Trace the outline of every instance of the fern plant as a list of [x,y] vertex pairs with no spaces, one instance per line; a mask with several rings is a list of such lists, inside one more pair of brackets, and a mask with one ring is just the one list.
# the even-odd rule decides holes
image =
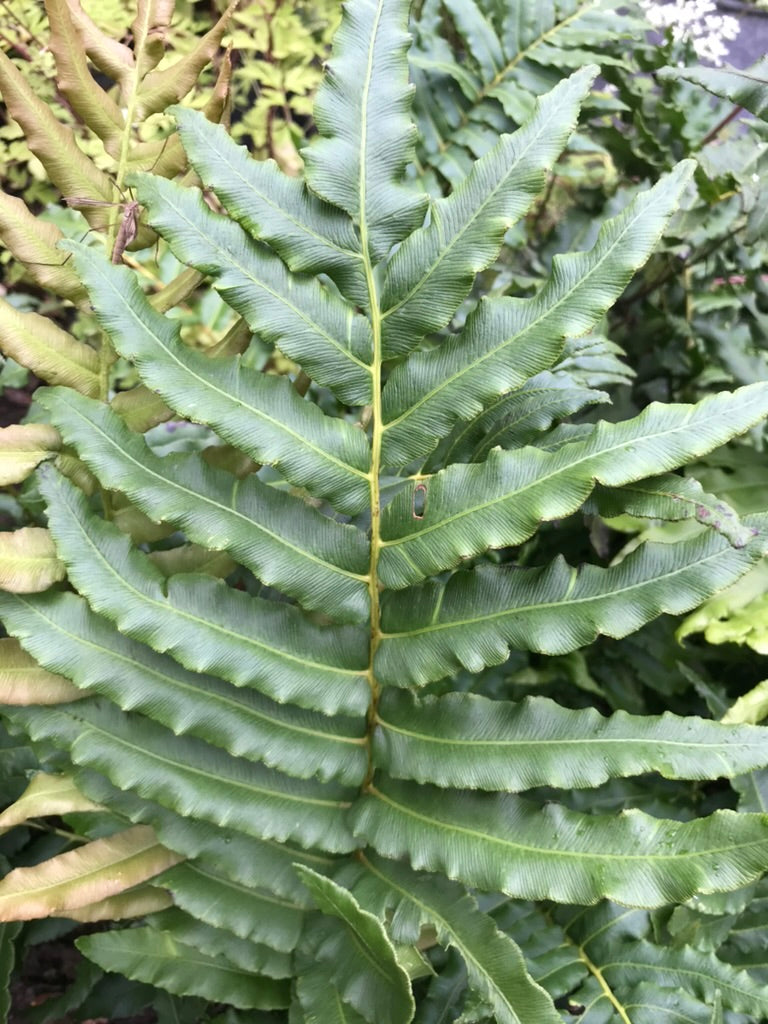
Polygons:
[[[587,65],[543,96],[520,131],[500,137],[449,197],[433,201],[408,182],[416,135],[409,119],[406,0],[353,0],[345,12],[314,114],[320,136],[306,152],[303,181],[250,158],[218,127],[182,107],[175,111],[188,161],[227,214],[213,210],[199,191],[147,174],[131,179],[148,222],[185,264],[207,277],[262,345],[271,345],[302,368],[295,380],[260,370],[250,353],[209,358],[181,342],[179,323],[153,308],[132,272],[73,242],[74,266],[111,346],[135,367],[149,392],[249,460],[236,474],[195,452],[162,456],[112,408],[70,387],[45,389],[37,401],[63,444],[14,454],[37,477],[49,519],[0,602],[6,631],[0,689],[9,726],[33,742],[46,769],[0,817],[0,829],[52,814],[72,822],[71,848],[35,866],[14,869],[0,883],[0,921],[62,916],[85,922],[142,918],[141,925],[91,934],[77,944],[100,967],[175,993],[264,1014],[247,1019],[390,1024],[450,1018],[536,1024],[568,1018],[571,992],[597,993],[594,1020],[642,1021],[635,1006],[670,1008],[685,967],[695,977],[683,997],[692,1020],[705,1019],[715,989],[728,1012],[768,1016],[768,993],[759,979],[692,947],[679,970],[660,971],[651,953],[612,974],[588,931],[623,917],[618,905],[648,911],[753,886],[768,864],[768,818],[724,809],[688,820],[566,807],[566,793],[649,772],[671,780],[732,779],[768,765],[764,729],[675,716],[602,715],[541,697],[514,702],[487,695],[488,672],[515,648],[550,654],[573,652],[598,636],[625,637],[661,614],[687,611],[745,574],[766,551],[767,514],[744,516],[673,471],[759,423],[768,412],[768,384],[759,383],[691,405],[652,405],[633,420],[550,426],[600,398],[568,369],[580,337],[592,331],[651,252],[693,172],[683,163],[604,226],[591,250],[558,257],[547,285],[534,298],[488,297],[454,320],[480,272],[494,260],[506,232],[531,206],[571,132],[598,69]],[[615,565],[531,564],[531,540],[550,523],[578,514],[588,500],[646,517],[689,521],[689,535],[679,543],[643,545]],[[162,553],[134,543],[110,521],[115,491],[175,533]],[[549,923],[548,938],[568,933],[580,954],[545,970],[523,920],[536,913]],[[210,555],[210,574],[183,570],[187,542]],[[72,481],[56,467],[74,453],[89,470]],[[39,585],[32,577],[39,566],[72,584]],[[622,941],[640,948],[642,928],[623,924]],[[16,534],[2,538],[12,563]]]
[[[410,57],[416,89],[415,112],[421,132],[417,152],[421,175],[438,192],[441,178],[453,186],[469,172],[475,160],[495,144],[498,134],[521,124],[531,115],[537,98],[552,88],[568,71],[588,63],[627,68],[632,40],[640,39],[649,27],[638,4],[604,0],[564,0],[535,4],[515,0],[502,4],[489,0],[423,0],[413,20],[414,44]],[[623,108],[602,89],[595,89],[587,101],[590,108],[608,113]]]

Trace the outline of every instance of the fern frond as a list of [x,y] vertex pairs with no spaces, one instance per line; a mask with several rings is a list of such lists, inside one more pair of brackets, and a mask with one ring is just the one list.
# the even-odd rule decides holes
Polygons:
[[[233,882],[253,891],[255,906],[261,906],[265,892],[285,898],[296,907],[307,906],[307,894],[295,871],[295,864],[307,864],[314,869],[330,873],[338,863],[338,858],[322,851],[306,851],[297,845],[263,840],[231,828],[217,827],[205,821],[182,817],[170,809],[113,786],[104,775],[89,769],[80,769],[75,772],[77,786],[90,798],[107,805],[130,822],[150,823],[164,845],[187,858],[206,873],[227,887]],[[269,918],[264,918],[264,934],[257,940],[269,944]],[[283,926],[281,922],[277,927],[281,934]]]
[[[366,762],[362,720],[329,717],[275,703],[247,687],[233,688],[215,677],[185,670],[174,660],[122,635],[109,621],[95,614],[81,598],[66,593],[50,593],[34,597],[0,594],[0,614],[40,666],[62,673],[84,689],[63,689],[56,681],[65,679],[38,669],[25,703],[44,704],[85,697],[90,690],[107,697],[123,710],[140,712],[179,735],[188,734],[205,739],[236,757],[259,761],[299,778],[335,779],[349,785],[359,784],[365,774]],[[15,674],[9,682],[18,685]]]
[[437,349],[415,353],[392,373],[382,392],[383,440],[383,464],[400,466],[430,452],[439,438],[447,434],[457,421],[476,417],[492,399],[523,384],[527,379],[552,366],[562,351],[563,339],[589,332],[621,293],[636,269],[648,258],[692,173],[692,165],[686,162],[650,190],[637,197],[624,212],[604,224],[593,248],[585,253],[573,253],[555,258],[552,277],[538,295],[530,299],[484,299],[468,319],[464,329]]
[[213,213],[205,203],[201,194],[147,174],[135,178],[142,203],[148,210],[148,221],[170,245],[178,259],[214,278],[216,288],[224,300],[245,319],[252,331],[302,365],[311,378],[332,390],[342,402],[351,405],[369,405],[372,395],[371,371],[372,339],[370,322],[313,278],[304,278],[291,273],[273,251],[255,241],[234,221]]
[[525,0],[512,0],[502,5],[489,0],[426,0],[413,24],[415,45],[410,58],[416,85],[415,110],[422,136],[419,158],[422,166],[430,167],[455,187],[470,171],[474,160],[491,148],[500,132],[507,131],[530,116],[537,98],[556,85],[565,70],[593,63],[608,65],[626,61],[626,38],[637,38],[645,28],[632,9],[614,0],[560,0],[556,3],[530,3]]
[[298,870],[302,881],[309,890],[315,903],[324,916],[321,925],[309,929],[307,937],[315,964],[324,966],[330,982],[337,990],[342,1000],[348,1003],[371,1024],[409,1024],[415,1010],[409,979],[379,918],[363,909],[349,891],[332,880],[301,866]]
[[[574,570],[561,559],[540,570],[501,566],[480,566],[474,571],[456,573],[444,583],[428,582],[402,592],[387,592],[382,603],[382,641],[377,654],[377,673],[385,685],[422,685],[465,667],[472,671],[504,661],[511,647],[559,655],[590,643],[598,634],[621,638],[662,613],[680,613],[701,602],[705,595],[726,587],[762,557],[763,542],[758,538],[742,549],[734,549],[720,534],[706,533],[674,545],[646,543],[617,565],[607,569],[586,565]],[[746,520],[757,529],[758,518]]]
[[189,160],[205,186],[214,190],[231,216],[254,238],[268,244],[294,272],[327,273],[345,293],[356,299],[365,294],[362,258],[359,240],[349,219],[336,208],[324,202],[306,187],[304,181],[283,175],[273,161],[253,161],[243,147],[237,145],[222,126],[211,126],[187,109],[176,106],[173,110]]
[[289,992],[287,983],[232,964],[225,956],[205,955],[197,948],[177,939],[172,932],[144,927],[87,936],[78,940],[78,948],[106,971],[117,971],[130,978],[158,986],[178,995],[199,995],[212,1002],[224,1001],[239,1008],[272,1010],[289,1006]]
[[677,521],[693,519],[722,533],[736,548],[747,542],[751,531],[742,524],[736,511],[715,495],[705,493],[700,483],[691,477],[682,477],[675,474],[666,474],[658,477],[650,477],[636,483],[608,489],[598,485],[585,506],[587,513],[596,510],[602,517],[609,518],[626,513],[635,517]]
[[[555,367],[554,371],[545,371],[532,377],[518,388],[490,403],[484,412],[465,423],[459,424],[446,440],[445,447],[436,452],[438,465],[460,462],[477,462],[487,457],[492,448],[516,449],[535,442],[541,432],[549,428],[553,422],[578,412],[587,406],[608,401],[608,393],[582,385],[568,373]],[[433,455],[427,462],[424,470],[431,471]]]
[[27,526],[14,531],[0,532],[0,588],[15,593],[34,593],[47,590],[51,585],[63,579],[66,574],[66,569],[58,556],[56,547],[48,530],[32,526]]
[[[0,703],[11,705],[62,703],[78,699],[81,693],[67,678],[48,672],[22,648],[17,639],[4,638],[0,640]],[[8,596],[0,593],[0,601]]]
[[192,738],[178,738],[172,743],[173,756],[168,756],[169,740],[166,730],[139,717],[122,714],[113,708],[91,703],[25,714],[18,709],[14,720],[24,723],[31,736],[67,747],[73,763],[98,770],[119,787],[133,791],[181,814],[269,840],[294,841],[305,847],[319,846],[333,852],[349,852],[355,845],[344,823],[344,817],[352,793],[337,784],[298,780],[259,765],[244,764],[216,748]]
[[764,119],[768,110],[768,83],[766,76],[768,61],[764,58],[749,68],[743,69],[730,66],[723,68],[710,67],[694,68],[663,68],[658,71],[660,79],[675,81],[682,79],[700,86],[717,96],[725,97],[733,103]]
[[163,873],[156,881],[169,889],[173,896],[174,904],[195,919],[218,929],[225,929],[236,936],[257,943],[262,943],[279,952],[289,953],[297,947],[304,923],[305,907],[294,898],[261,890],[238,880],[234,880],[190,860]]
[[347,422],[324,415],[318,407],[302,401],[287,379],[259,373],[228,359],[213,360],[191,350],[181,342],[179,325],[152,310],[134,276],[125,268],[108,265],[87,248],[70,243],[81,278],[87,282],[100,321],[123,356],[136,362],[144,381],[179,413],[204,421],[225,439],[260,462],[277,466],[291,482],[331,501],[340,512],[359,513],[368,498],[366,475],[369,455],[363,434]]
[[[599,388],[631,377],[601,320],[652,251],[689,184],[693,165],[684,162],[602,226],[591,249],[559,256],[538,294],[474,299],[508,232],[529,210],[575,126],[596,70],[588,65],[562,82],[561,70],[610,45],[605,26],[590,40],[599,12],[615,11],[610,33],[629,26],[613,0],[564,0],[556,5],[425,0],[416,31],[444,19],[466,56],[460,68],[447,43],[414,54],[421,115],[435,114],[420,151],[410,119],[407,0],[349,0],[321,92],[303,177],[290,180],[273,163],[257,164],[204,116],[177,110],[181,137],[205,192],[139,173],[130,179],[149,223],[188,270],[149,300],[132,271],[69,243],[102,332],[101,350],[0,304],[1,343],[58,388],[41,390],[33,417],[53,420],[0,438],[10,478],[44,500],[46,522],[6,536],[6,588],[47,593],[3,593],[0,687],[10,728],[30,739],[58,790],[22,786],[33,754],[12,748],[13,803],[0,822],[23,824],[33,812],[66,813],[90,841],[0,882],[16,913],[69,913],[82,920],[143,914],[141,927],[86,936],[80,948],[102,968],[164,989],[295,1024],[399,1024],[494,1019],[504,1024],[556,1024],[560,998],[582,998],[594,1020],[672,1014],[671,989],[686,986],[682,1004],[696,1022],[721,988],[727,1012],[763,1014],[765,993],[739,969],[714,956],[716,927],[706,928],[707,951],[683,945],[697,925],[695,903],[666,912],[668,904],[725,892],[733,903],[707,903],[709,915],[760,913],[745,894],[768,865],[764,729],[695,718],[578,709],[585,695],[508,701],[521,665],[540,682],[536,660],[469,680],[516,650],[566,655],[603,636],[621,639],[660,616],[688,611],[764,562],[768,512],[739,517],[710,486],[672,473],[756,425],[768,412],[765,383],[689,405],[653,405],[629,421],[557,423],[608,398]],[[125,150],[124,108],[162,109],[196,75],[220,36],[222,21],[174,67],[160,68],[162,49],[140,18],[134,29],[142,71],[72,12],[99,65],[112,66],[121,104],[95,109],[101,83],[83,82],[82,116]],[[574,553],[578,511],[685,519],[686,539],[637,547],[612,565],[571,568],[557,549]],[[115,829],[152,849],[127,881],[98,860],[99,891],[88,889],[93,851]],[[208,350],[191,345],[173,304],[188,301],[206,277],[216,292]],[[161,155],[153,139],[120,165],[123,177],[154,153],[171,177],[184,161],[177,142]],[[733,779],[742,807],[730,811],[724,786],[689,797],[677,780]],[[578,683],[615,707],[625,698],[580,664]],[[456,183],[449,197],[430,201],[423,186],[435,171]],[[456,86],[439,112],[422,86],[448,77]],[[64,64],[67,90],[83,77],[82,53]],[[127,394],[108,399],[114,352]],[[627,919],[608,900],[658,911]],[[527,899],[556,901],[567,911],[520,906]],[[664,777],[642,787],[622,780],[652,773]],[[665,675],[653,699],[678,694]],[[55,880],[40,904],[34,887]],[[60,21],[58,48],[72,26]]]
[[[592,973],[599,971],[603,980],[602,995],[614,992],[616,1000],[626,1007],[639,1004],[644,996],[650,1005],[664,1009],[671,994],[684,993],[692,1010],[698,1003],[698,1013],[706,1009],[706,1021],[719,991],[724,1007],[734,1012],[747,1014],[761,1020],[768,1012],[768,989],[746,972],[720,959],[713,953],[687,946],[675,947],[663,946],[654,940],[652,928],[644,912],[632,911],[607,903],[593,909],[565,908],[555,911],[554,916],[567,941]],[[572,997],[577,1001],[581,999],[578,988]]]
[[402,941],[415,940],[425,925],[434,926],[440,944],[453,947],[462,956],[472,983],[489,1002],[500,1024],[520,1024],[524,1021],[557,1022],[561,1019],[543,992],[528,975],[520,949],[508,936],[500,932],[491,918],[481,912],[471,896],[459,884],[430,876],[420,876],[402,864],[387,861],[372,855],[363,861],[364,874],[354,888],[365,902],[371,901],[380,913],[390,909],[393,914],[393,930]]
[[152,929],[166,933],[209,956],[220,957],[247,973],[254,973],[278,980],[292,977],[292,965],[290,955],[262,944],[234,936],[229,929],[217,928],[203,922],[177,908],[172,908],[153,915],[149,922]]
[[367,688],[362,676],[365,664],[365,634],[356,627],[319,627],[302,618],[295,608],[246,595],[206,576],[174,576],[168,581],[116,528],[91,514],[83,495],[58,475],[49,475],[40,485],[52,502],[50,522],[72,581],[88,593],[92,608],[115,621],[121,631],[172,655],[192,671],[212,671],[238,686],[253,685],[277,701],[289,701],[325,712],[360,713],[366,709]]
[[14,825],[23,824],[32,818],[59,815],[76,812],[98,811],[102,809],[99,805],[90,800],[79,791],[71,775],[55,775],[39,772],[32,779],[22,795],[0,814],[0,829],[4,830]]
[[525,214],[545,184],[546,174],[561,151],[574,126],[578,111],[597,69],[587,66],[543,98],[531,119],[514,135],[503,137],[492,150],[476,163],[466,180],[449,196],[431,203],[428,224],[410,234],[389,261],[382,287],[382,346],[385,357],[401,356],[416,347],[423,337],[445,326],[470,290],[477,273],[487,268],[497,255],[506,231]]
[[366,1019],[349,1004],[343,1001],[338,990],[331,981],[328,970],[323,967],[307,964],[301,972],[297,980],[296,991],[297,1000],[291,1005],[291,1014],[296,1017],[297,1024],[362,1024]]
[[363,253],[378,261],[422,222],[427,202],[426,195],[402,182],[404,171],[413,154],[417,134],[409,118],[412,90],[408,82],[407,53],[410,39],[405,28],[408,11],[407,0],[363,0],[348,10],[338,31],[329,67],[330,71],[318,91],[313,115],[321,136],[303,152],[307,185],[325,200],[347,212],[355,225],[359,226]]
[[43,380],[53,384],[61,384],[87,395],[95,396],[99,391],[98,376],[99,358],[97,353],[84,343],[78,341],[47,318],[35,312],[20,312],[3,298],[0,302],[0,351],[31,369]]
[[368,614],[367,580],[368,554],[364,536],[358,529],[344,526],[324,516],[300,499],[261,483],[254,475],[238,482],[229,473],[211,468],[194,455],[157,458],[141,439],[126,428],[118,417],[101,403],[86,400],[64,389],[47,392],[41,401],[56,423],[61,424],[65,439],[107,488],[122,491],[149,517],[159,523],[169,522],[183,529],[189,538],[213,550],[226,550],[264,582],[298,599],[306,609],[320,608],[340,621],[362,621]]
[[478,888],[526,899],[548,899],[556,902],[590,904],[607,897],[628,906],[652,906],[685,901],[695,893],[730,890],[759,877],[765,863],[768,828],[763,816],[719,811],[709,817],[684,823],[654,818],[639,811],[626,811],[616,818],[579,814],[556,804],[541,806],[515,796],[452,791],[390,780],[383,775],[351,811],[354,831],[386,858],[408,857],[415,868],[438,872]]
[[712,778],[715,773],[730,777],[768,764],[768,740],[763,729],[729,731],[729,726],[690,717],[629,715],[620,711],[604,719],[594,709],[568,710],[544,698],[529,698],[518,704],[490,700],[476,695],[455,693],[435,698],[418,698],[410,693],[389,689],[379,704],[375,752],[376,762],[391,776],[448,786],[515,792],[546,785],[570,788],[597,786],[611,778],[655,771],[668,778]]
[[[427,489],[427,500],[423,515],[416,520],[411,513],[413,499],[411,489],[403,490],[383,511],[380,577],[388,587],[401,588],[459,564],[462,559],[482,553],[485,549],[519,545],[534,533],[541,522],[564,518],[580,508],[597,482],[614,487],[647,477],[650,471],[672,469],[713,448],[762,419],[768,412],[768,386],[758,383],[729,395],[712,396],[696,406],[650,405],[640,416],[616,425],[601,422],[584,440],[564,445],[553,454],[526,448],[513,452],[491,451],[483,464],[455,465],[431,477],[419,477],[418,485]],[[742,531],[741,543],[745,544],[750,532]]]

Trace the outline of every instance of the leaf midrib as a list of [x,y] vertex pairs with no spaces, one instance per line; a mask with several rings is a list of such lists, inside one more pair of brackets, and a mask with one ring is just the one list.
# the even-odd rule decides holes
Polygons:
[[[729,742],[726,738],[721,743],[630,737],[605,738],[598,736],[592,736],[581,739],[558,737],[551,739],[519,739],[515,740],[501,739],[466,739],[458,736],[442,737],[414,731],[388,722],[377,712],[377,721],[384,729],[421,742],[441,745],[475,747],[533,747],[553,746],[559,749],[578,746],[601,747],[615,744],[623,746],[632,745],[674,747],[680,747],[686,750],[696,748],[719,755],[720,748],[727,747]],[[760,742],[746,743],[740,740],[739,749],[762,748]]]

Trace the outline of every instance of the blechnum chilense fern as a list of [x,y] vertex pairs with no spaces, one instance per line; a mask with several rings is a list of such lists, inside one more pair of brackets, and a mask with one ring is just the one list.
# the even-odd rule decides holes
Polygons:
[[[65,455],[37,470],[55,553],[72,586],[0,595],[4,626],[2,694],[10,727],[32,738],[47,769],[0,819],[5,828],[45,814],[79,813],[84,842],[36,867],[15,869],[0,884],[2,920],[63,916],[85,921],[143,917],[141,925],[89,935],[78,944],[101,967],[170,990],[299,1024],[459,1019],[535,1024],[571,1019],[666,1020],[684,1009],[694,1021],[718,1020],[719,1007],[758,1019],[768,1014],[768,994],[756,979],[699,948],[664,949],[639,936],[650,909],[698,899],[726,912],[768,866],[768,821],[763,814],[724,810],[682,822],[631,810],[611,815],[570,810],[552,795],[652,771],[674,781],[741,777],[768,764],[764,729],[688,718],[572,710],[540,696],[515,703],[482,695],[484,669],[503,663],[512,648],[559,655],[587,645],[599,634],[622,638],[661,614],[686,611],[743,575],[765,552],[768,518],[743,519],[676,469],[756,425],[768,412],[768,383],[686,405],[652,405],[635,419],[550,428],[552,422],[601,399],[560,366],[571,340],[591,333],[654,248],[692,173],[683,163],[604,225],[592,249],[557,258],[548,284],[533,298],[489,297],[467,307],[475,276],[495,260],[507,229],[526,214],[573,129],[597,69],[586,66],[545,94],[521,129],[498,140],[447,198],[429,200],[406,175],[413,152],[405,0],[353,0],[345,14],[314,113],[320,135],[305,153],[305,180],[286,178],[273,162],[257,163],[199,114],[176,108],[183,146],[208,195],[146,173],[132,180],[147,221],[183,263],[205,275],[256,336],[297,363],[302,379],[261,372],[245,354],[210,358],[183,344],[178,322],[152,308],[133,273],[83,245],[69,244],[106,340],[179,417],[205,426],[252,462],[238,477],[195,452],[161,457],[107,405],[71,387],[39,391],[39,404],[61,437]],[[593,510],[693,522],[688,540],[640,547],[616,565],[572,567],[560,559],[535,567],[516,565],[515,551],[547,524],[587,506]],[[183,571],[172,574],[109,521],[113,491],[158,523],[232,577]]]

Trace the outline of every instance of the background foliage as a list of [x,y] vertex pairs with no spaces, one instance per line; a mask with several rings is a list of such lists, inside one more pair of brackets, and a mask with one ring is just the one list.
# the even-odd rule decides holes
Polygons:
[[[0,846],[7,868],[41,863],[149,819],[171,849],[195,850],[195,861],[172,866],[147,832],[129,832],[138,888],[80,916],[82,937],[93,919],[145,918],[141,924],[78,938],[84,958],[67,990],[26,1014],[29,1020],[131,1015],[151,1006],[155,1020],[284,1021],[285,979],[297,968],[301,978],[291,1020],[364,1020],[365,1005],[392,1006],[393,1019],[408,1019],[413,980],[420,1020],[510,1020],[531,999],[520,1020],[759,1021],[768,1018],[763,943],[765,883],[634,911],[607,900],[589,908],[465,893],[459,885],[380,859],[326,879],[329,857],[288,847],[288,861],[268,844],[243,835],[243,821],[192,831],[189,820],[164,807],[141,764],[107,767],[98,733],[116,736],[143,712],[195,743],[201,728],[135,696],[121,701],[107,683],[112,663],[93,657],[90,684],[131,712],[123,719],[108,702],[57,705],[82,694],[33,664],[6,638],[0,683],[48,694],[50,711],[11,712],[15,733],[2,736],[3,803],[14,809]],[[599,62],[603,76],[586,98],[577,131],[531,197],[534,206],[507,233],[498,257],[482,270],[451,328],[458,330],[481,296],[534,296],[550,273],[557,252],[590,249],[601,221],[617,214],[683,157],[698,159],[695,181],[651,258],[591,334],[570,342],[558,363],[445,438],[420,469],[426,474],[448,461],[482,463],[495,442],[511,448],[535,442],[546,452],[575,439],[597,418],[625,421],[654,400],[692,402],[723,388],[765,381],[765,127],[729,120],[735,104],[765,113],[764,89],[709,73],[656,73],[692,59],[683,42],[646,43],[639,6],[570,1],[504,20],[497,4],[423,3],[413,12],[411,64],[420,141],[409,174],[437,198],[453,191],[480,157],[533,114],[535,100],[584,63]],[[328,5],[250,4],[232,14],[201,65],[193,92],[175,96],[121,135],[143,159],[128,165],[100,127],[83,120],[55,87],[55,51],[36,44],[51,30],[41,12],[4,7],[3,36],[12,65],[72,134],[90,163],[76,166],[78,195],[97,179],[104,199],[124,200],[131,169],[192,183],[166,107],[180,99],[231,125],[234,137],[295,175],[302,139],[315,133],[309,110],[339,11]],[[754,568],[684,621],[664,615],[624,639],[599,638],[579,649],[550,655],[519,650],[474,678],[464,669],[436,687],[507,701],[546,696],[564,707],[653,716],[665,711],[752,723],[764,716],[766,567],[756,558]],[[18,208],[8,203],[2,236],[17,261],[8,267],[1,385],[21,395],[35,376],[109,403],[131,430],[146,433],[156,457],[188,455],[249,485],[255,461],[202,425],[188,423],[138,381],[134,358],[97,352],[99,333],[71,261],[54,273],[56,235],[44,235],[45,259],[19,250]],[[767,509],[762,431],[755,427],[744,438],[697,460],[675,481],[678,522],[657,520],[663,488],[634,494],[598,487],[585,506],[484,557],[493,564],[545,565],[559,552],[572,564],[617,565],[642,541],[682,542],[713,509],[713,493],[733,511],[723,529],[739,530],[739,517]],[[288,378],[329,413],[346,415],[347,401],[273,345],[268,328],[232,318],[233,292],[200,289],[202,275],[225,272],[209,264],[185,271],[163,244],[127,257],[159,312],[172,309],[185,343],[202,356],[246,352],[243,365]],[[147,517],[144,479],[117,493],[126,480],[72,433],[57,465],[89,495],[104,494],[106,514],[164,573],[203,571],[255,596],[275,597],[261,565],[253,575],[245,552],[208,550],[209,536]],[[555,799],[577,813],[615,814],[627,806],[683,823],[719,810],[765,811],[765,779],[759,770],[725,782],[683,782],[657,775],[558,783],[550,771],[523,786],[539,809]],[[23,197],[37,225],[50,222],[79,237],[78,216],[48,205],[73,189],[73,166],[56,172],[52,145],[35,151],[23,127],[9,119],[2,137],[10,158],[6,194]],[[382,988],[355,1002],[354,977],[332,976],[347,1000],[311,1016],[328,984],[327,964],[345,960],[351,933],[386,967]],[[81,906],[60,918],[0,926],[0,961],[16,980],[29,953],[70,933]],[[192,4],[164,27],[160,69],[190,55],[214,21]],[[40,529],[46,520],[37,477],[10,481],[2,505],[7,527]],[[3,552],[6,571],[35,575],[41,590],[64,571],[42,533],[25,538],[40,545],[20,568],[13,552]],[[40,431],[25,438],[27,467],[56,456],[60,446],[46,425],[55,407],[42,400],[26,418]],[[554,1018],[531,989],[511,1011],[503,1001],[517,977],[515,942],[531,974],[558,1002]],[[14,317],[41,315],[71,336],[34,348]],[[111,251],[121,219],[121,208],[93,208],[91,219]],[[289,965],[301,910],[311,905],[325,915],[304,933],[302,960]],[[67,654],[48,636],[34,652],[54,673],[65,672]],[[40,763],[57,786],[16,804]],[[244,746],[242,705],[214,746]],[[191,685],[185,673],[161,655],[141,671],[175,675],[178,687]],[[161,181],[140,193],[157,229],[152,188],[163,197]],[[62,623],[84,613],[61,594]],[[266,709],[256,694],[248,710],[250,729]],[[211,697],[232,697],[215,678],[207,678]],[[320,774],[356,777],[352,762]],[[110,871],[116,853],[107,847],[95,850]],[[421,931],[420,899],[430,906],[428,930]],[[12,71],[0,86],[10,113]],[[126,21],[124,4],[118,18],[100,23],[105,32]],[[18,474],[19,443],[11,437],[8,449]],[[125,664],[143,655],[126,639]],[[264,758],[271,766],[290,756],[273,750]],[[103,634],[102,649],[114,651],[115,632]],[[137,246],[155,237],[144,224]],[[411,722],[412,707],[390,708]],[[288,864],[303,863],[300,885]],[[159,886],[144,885],[163,867]]]

